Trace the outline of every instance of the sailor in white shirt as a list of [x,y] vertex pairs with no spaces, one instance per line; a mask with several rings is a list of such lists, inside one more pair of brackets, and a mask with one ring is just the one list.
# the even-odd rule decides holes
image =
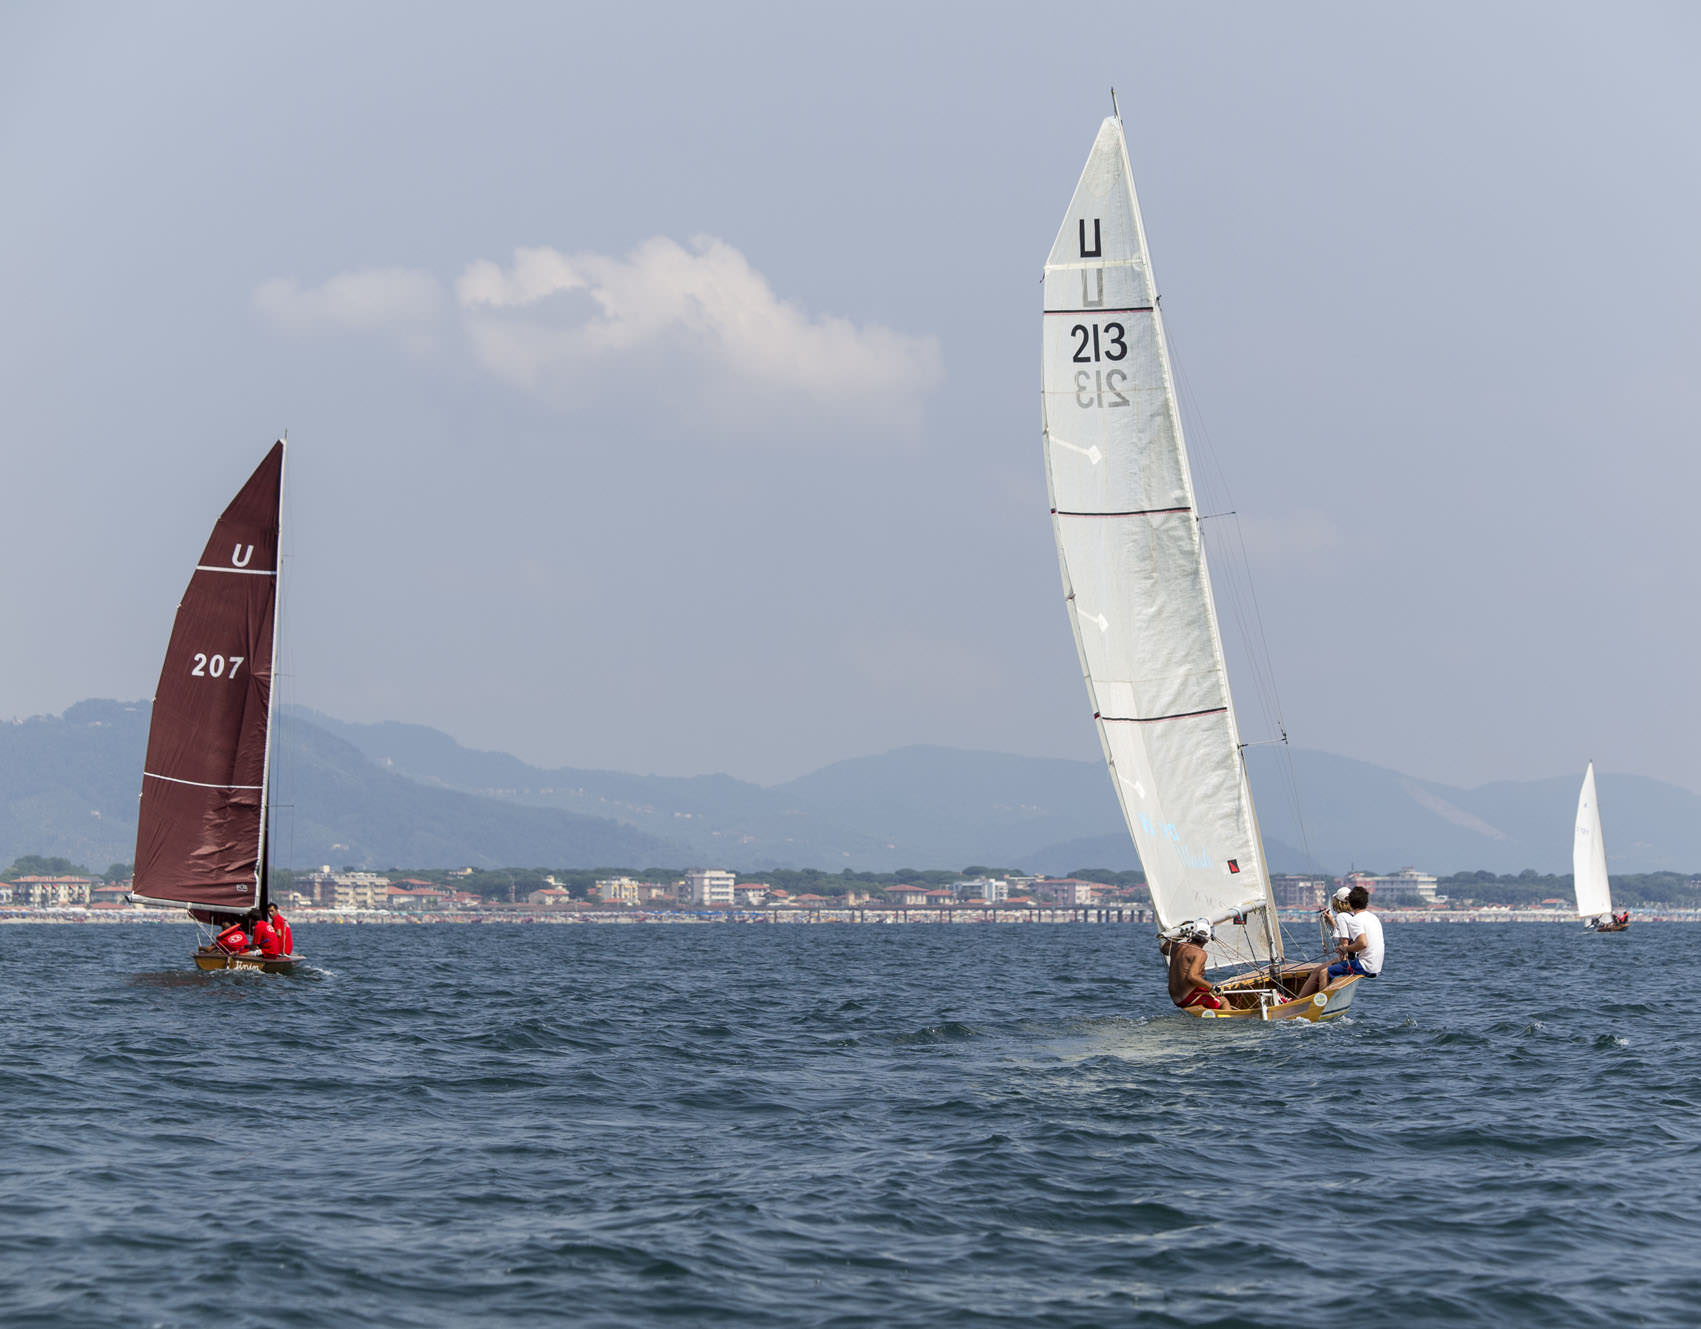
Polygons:
[[1336,948],[1340,959],[1325,967],[1322,963],[1308,976],[1298,995],[1302,998],[1311,995],[1336,979],[1352,974],[1374,978],[1380,974],[1384,963],[1385,947],[1381,920],[1368,910],[1369,892],[1362,886],[1353,886],[1347,896],[1348,913],[1337,914],[1337,929],[1345,925],[1346,935],[1342,939],[1338,930]]

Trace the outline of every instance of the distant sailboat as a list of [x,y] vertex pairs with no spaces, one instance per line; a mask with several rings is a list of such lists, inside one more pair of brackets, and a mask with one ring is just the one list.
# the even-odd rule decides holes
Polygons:
[[[273,660],[278,608],[278,560],[285,444],[277,441],[218,520],[178,608],[153,704],[140,804],[132,898],[148,902],[184,905],[197,922],[211,927],[263,916],[268,908],[268,795],[273,703]],[[286,972],[300,960],[298,955],[229,954],[209,941],[195,952],[200,969],[247,968]]]
[[1216,928],[1206,956],[1210,968],[1241,964],[1247,972],[1218,985],[1233,994],[1229,1010],[1188,1010],[1207,1017],[1327,1019],[1350,1006],[1358,976],[1349,976],[1300,1001],[1290,1000],[1310,966],[1287,966],[1233,707],[1160,309],[1119,114],[1104,120],[1044,269],[1042,419],[1051,508],[1067,606],[1104,754],[1163,929],[1204,917]]
[[1580,792],[1574,833],[1573,860],[1577,913],[1592,930],[1603,932],[1623,931],[1629,927],[1628,911],[1621,918],[1613,913],[1594,772],[1592,760],[1587,766]]

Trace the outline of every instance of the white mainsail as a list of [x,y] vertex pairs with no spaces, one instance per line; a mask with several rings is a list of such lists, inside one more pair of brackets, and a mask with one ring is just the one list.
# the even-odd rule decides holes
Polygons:
[[1583,918],[1595,918],[1612,912],[1609,882],[1592,760],[1587,766],[1579,797],[1574,836],[1573,861],[1577,914]]
[[1120,119],[1112,115],[1101,127],[1045,267],[1042,420],[1051,507],[1068,609],[1104,753],[1163,928],[1201,915],[1221,924],[1209,952],[1213,966],[1280,956],[1280,935],[1238,735],[1160,312]]

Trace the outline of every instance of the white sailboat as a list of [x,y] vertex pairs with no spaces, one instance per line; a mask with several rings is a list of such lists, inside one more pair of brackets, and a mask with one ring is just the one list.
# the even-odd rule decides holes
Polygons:
[[1236,993],[1229,1010],[1188,1013],[1256,1018],[1330,1018],[1350,1006],[1356,975],[1302,1001],[1289,1001],[1310,966],[1288,966],[1239,738],[1161,315],[1120,116],[1104,120],[1044,268],[1042,421],[1051,508],[1067,606],[1103,751],[1163,929],[1202,917],[1214,924],[1208,967],[1242,966],[1247,972],[1218,985]]
[[1591,760],[1587,766],[1580,791],[1574,833],[1573,862],[1577,913],[1592,930],[1606,932],[1624,931],[1629,925],[1627,913],[1622,920],[1613,914],[1594,770]]

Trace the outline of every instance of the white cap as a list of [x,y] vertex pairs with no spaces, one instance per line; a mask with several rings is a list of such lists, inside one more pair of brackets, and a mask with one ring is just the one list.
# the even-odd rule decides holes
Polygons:
[[1336,900],[1345,900],[1350,894],[1351,887],[1343,884],[1337,887],[1332,897]]
[[1197,937],[1202,936],[1205,941],[1210,941],[1214,935],[1213,927],[1209,919],[1201,917],[1190,924],[1188,930],[1191,935]]

